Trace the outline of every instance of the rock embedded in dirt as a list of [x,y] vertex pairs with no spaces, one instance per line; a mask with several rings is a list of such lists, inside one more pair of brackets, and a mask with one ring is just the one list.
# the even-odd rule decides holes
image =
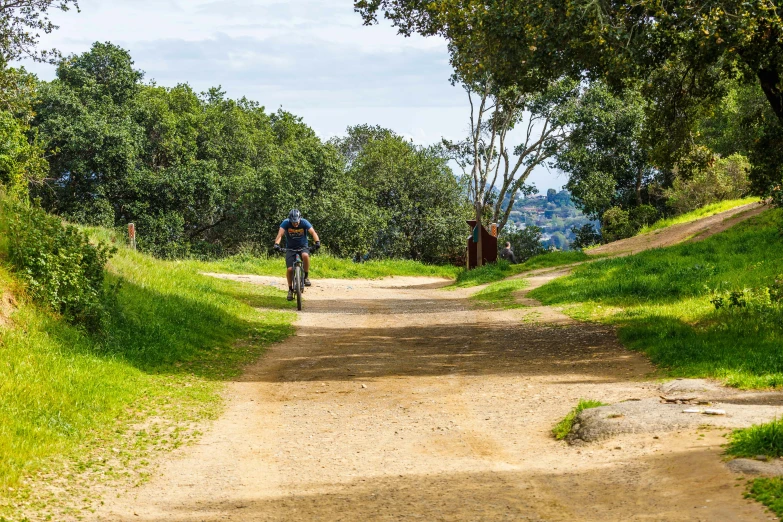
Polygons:
[[721,385],[715,382],[704,379],[677,379],[661,385],[660,390],[662,394],[668,398],[677,397],[686,397],[690,400],[698,398],[702,395],[709,394],[721,393],[724,389]]
[[726,463],[727,467],[733,472],[749,475],[776,476],[783,476],[783,461],[779,460],[766,461],[766,456],[764,461],[742,458],[731,460]]
[[681,405],[665,403],[653,398],[638,401],[624,402],[602,407],[586,409],[577,416],[570,434],[566,439],[569,443],[592,442],[603,440],[623,434],[650,433],[663,433],[687,429],[694,429],[704,425],[733,429],[742,428],[772,420],[783,413],[783,408],[776,406],[740,403],[736,404],[726,403],[720,405],[720,415],[704,415],[705,411],[697,410],[689,414],[690,409],[683,410]]

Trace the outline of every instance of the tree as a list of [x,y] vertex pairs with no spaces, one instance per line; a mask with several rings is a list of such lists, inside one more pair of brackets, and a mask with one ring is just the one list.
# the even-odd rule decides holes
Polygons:
[[566,172],[569,177],[566,187],[571,193],[572,198],[583,211],[595,219],[614,206],[626,208],[650,203],[651,197],[649,186],[666,183],[662,173],[652,166],[650,148],[645,141],[645,103],[637,91],[627,91],[621,96],[615,96],[603,82],[596,82],[586,89],[579,103],[570,114],[571,134],[556,156],[553,166]]
[[[532,93],[545,82],[565,77],[603,79],[616,90],[637,85],[647,99],[654,100],[658,117],[654,118],[659,135],[683,150],[668,151],[667,167],[673,165],[674,153],[686,154],[693,121],[702,114],[705,107],[715,103],[725,94],[725,79],[741,77],[749,81],[754,78],[779,122],[783,119],[783,21],[778,3],[761,1],[737,2],[726,0],[709,0],[660,2],[656,0],[598,2],[590,0],[546,0],[536,3],[513,0],[502,2],[485,2],[477,0],[355,0],[355,7],[369,24],[375,22],[380,13],[393,22],[403,34],[441,35],[447,39],[453,68],[463,77],[489,75],[501,85],[512,85]],[[762,162],[755,172],[757,191],[767,192],[783,180],[777,161]],[[756,144],[760,158],[776,154],[782,142],[783,131],[777,129]]]
[[78,2],[74,0],[0,0],[0,69],[21,58],[30,58],[37,61],[47,61],[53,63],[59,58],[59,53],[55,50],[39,50],[37,46],[41,33],[48,34],[58,28],[49,18],[49,11],[58,9],[67,12],[71,7],[78,9]]
[[[519,194],[528,195],[535,189],[525,184],[533,170],[555,154],[564,143],[567,135],[565,115],[578,92],[577,84],[571,81],[555,82],[540,92],[529,94],[514,88],[509,89],[499,88],[489,77],[480,82],[463,84],[470,103],[470,137],[459,143],[444,141],[444,145],[463,170],[463,175],[470,178],[469,195],[474,207],[475,218],[480,228],[486,220],[485,214],[503,230]],[[483,246],[480,233],[477,248],[478,267],[483,263]],[[521,130],[522,138],[515,146],[511,132],[516,129]]]
[[369,238],[365,248],[377,256],[406,258],[431,262],[456,261],[463,251],[466,232],[465,220],[469,217],[466,195],[448,165],[448,159],[438,147],[418,147],[387,129],[365,125],[348,128],[347,136],[330,141],[345,155],[348,163],[347,174],[360,191],[356,210],[362,214],[362,226],[351,233]]

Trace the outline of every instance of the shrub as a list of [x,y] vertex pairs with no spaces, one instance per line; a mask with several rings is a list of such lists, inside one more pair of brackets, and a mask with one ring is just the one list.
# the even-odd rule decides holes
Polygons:
[[572,246],[577,249],[583,249],[601,243],[601,234],[596,229],[594,225],[588,223],[579,227],[573,226],[570,231],[574,234],[575,238],[572,243]]
[[628,212],[619,207],[612,207],[605,212],[602,217],[602,234],[605,242],[610,242],[629,237],[633,235],[635,231],[630,221],[630,216]]
[[673,187],[665,192],[668,206],[678,215],[691,211],[709,204],[724,200],[741,198],[747,195],[750,189],[749,173],[750,165],[747,158],[739,154],[735,154],[725,158],[715,159],[705,168],[687,179],[679,177],[674,181]]
[[642,228],[650,225],[657,221],[659,214],[657,210],[652,205],[640,205],[640,206],[632,208],[629,213],[629,220],[633,229],[635,234]]
[[57,218],[36,207],[14,202],[3,202],[1,210],[8,218],[1,221],[8,227],[8,258],[16,272],[26,281],[30,294],[34,299],[61,314],[71,323],[85,327],[89,331],[99,331],[105,315],[104,268],[114,250],[102,243],[95,245],[90,244],[87,235],[72,225],[65,225]]

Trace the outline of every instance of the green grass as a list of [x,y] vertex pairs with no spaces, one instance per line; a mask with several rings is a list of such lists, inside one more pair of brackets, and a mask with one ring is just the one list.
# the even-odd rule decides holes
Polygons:
[[753,458],[760,455],[776,458],[783,456],[783,419],[777,419],[771,422],[733,431],[730,436],[730,441],[727,447],[726,454],[737,457]]
[[471,299],[482,304],[505,309],[518,308],[524,307],[524,305],[517,303],[515,298],[514,293],[528,286],[528,282],[523,279],[515,279],[513,280],[501,281],[490,284],[485,288],[473,295]]
[[461,269],[457,272],[456,280],[452,288],[461,288],[477,286],[502,280],[507,278],[530,270],[567,265],[584,261],[595,258],[597,256],[590,256],[580,251],[561,251],[546,253],[529,259],[525,262],[520,264],[511,264],[505,261],[501,260],[494,264],[485,265],[479,268],[469,271]]
[[748,198],[722,201],[708,205],[687,213],[675,217],[660,220],[651,225],[642,228],[636,235],[640,235],[671,226],[677,224],[687,223],[738,207],[759,201],[759,197],[750,197]]
[[[722,233],[700,242],[644,252],[634,256],[602,260],[577,267],[572,276],[556,280],[531,292],[531,296],[549,305],[565,305],[568,313],[576,317],[619,325],[619,336],[627,346],[645,353],[670,377],[714,377],[741,388],[762,388],[783,386],[783,306],[771,299],[768,292],[783,275],[783,237],[780,232],[783,210],[776,209],[767,211]],[[733,290],[746,301],[746,306],[716,309],[711,302],[715,295],[725,296]]]
[[[9,327],[0,327],[0,518],[24,518],[19,510],[38,510],[54,519],[63,519],[57,511],[79,495],[79,483],[88,491],[90,476],[101,482],[123,476],[142,477],[145,454],[178,446],[188,439],[193,423],[219,413],[221,382],[238,375],[244,365],[256,359],[267,345],[293,334],[291,306],[279,290],[208,278],[187,263],[163,262],[122,249],[110,263],[107,284],[117,289],[105,335],[91,336],[32,304],[0,258],[0,292],[15,296],[18,303]],[[65,492],[47,498],[45,489],[33,485],[44,476],[47,486],[62,480]],[[259,312],[256,305],[270,308]]]
[[453,287],[471,287],[498,281],[517,274],[522,271],[521,264],[514,265],[500,259],[497,263],[484,265],[469,271],[462,269],[457,275]]
[[746,494],[746,498],[751,498],[763,504],[779,517],[783,520],[783,477],[772,477],[770,478],[756,478],[750,482],[748,490]]
[[577,416],[583,411],[587,409],[605,406],[606,404],[599,401],[593,400],[580,399],[576,407],[573,408],[552,430],[553,436],[558,440],[562,440],[566,438],[570,432]]
[[562,266],[594,259],[599,256],[590,256],[579,250],[573,251],[561,251],[551,252],[536,256],[519,265],[521,271],[525,271],[543,268]]
[[[431,265],[409,260],[383,260],[355,263],[349,259],[343,259],[323,254],[315,254],[312,259],[311,277],[317,279],[329,278],[346,279],[378,279],[391,276],[423,276],[455,279],[463,269],[449,265]],[[188,266],[203,272],[223,272],[227,273],[278,276],[285,274],[285,262],[283,256],[265,257],[238,255],[221,260],[208,262],[198,261],[186,261]]]

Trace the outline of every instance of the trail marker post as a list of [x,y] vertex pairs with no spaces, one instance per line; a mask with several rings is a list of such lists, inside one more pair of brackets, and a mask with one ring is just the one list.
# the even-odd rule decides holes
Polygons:
[[129,223],[128,226],[128,233],[130,246],[135,252],[136,248],[136,231],[135,224],[133,223]]

